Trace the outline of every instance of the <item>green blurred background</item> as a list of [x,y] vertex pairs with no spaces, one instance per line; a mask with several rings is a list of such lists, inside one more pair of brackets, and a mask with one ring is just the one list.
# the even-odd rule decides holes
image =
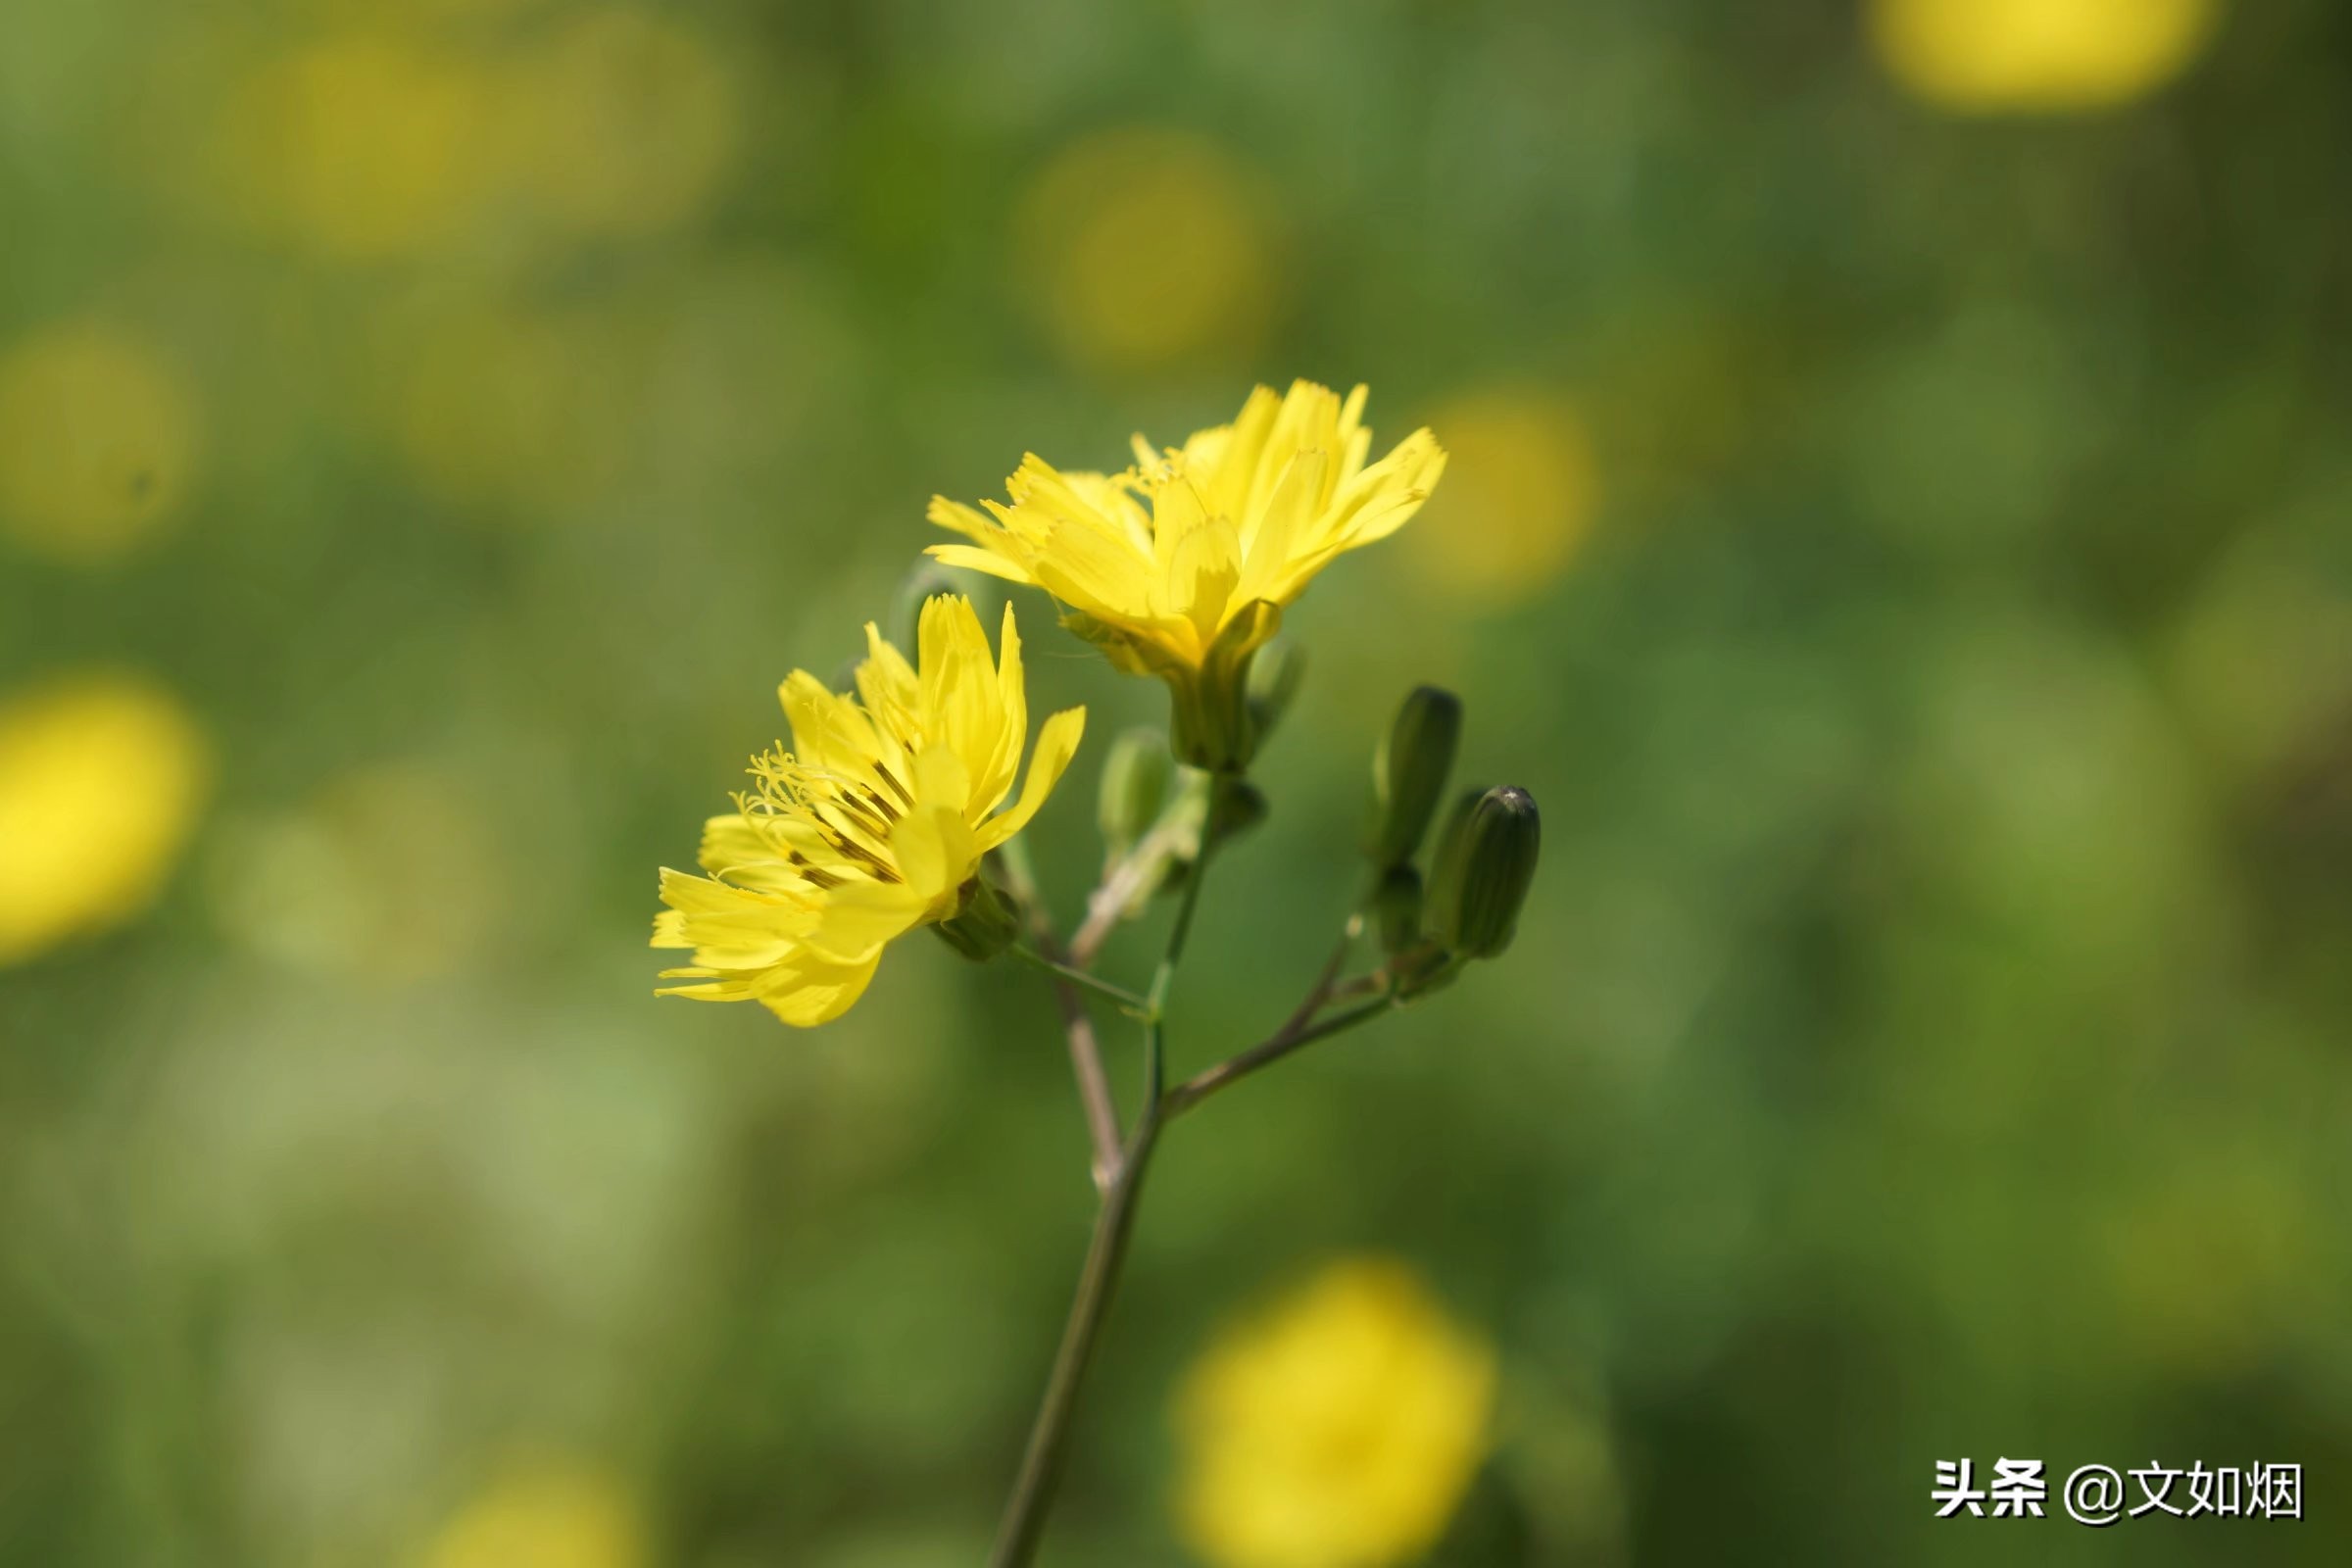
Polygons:
[[[0,52],[0,1559],[14,1564],[938,1568],[979,1560],[1042,1375],[1089,1221],[1082,1129],[1038,977],[909,943],[851,1017],[818,1033],[652,997],[654,882],[778,727],[777,678],[839,667],[923,544],[928,495],[993,496],[1024,449],[1081,467],[1231,416],[1251,380],[1368,381],[1383,443],[1428,421],[1455,466],[1406,533],[1327,572],[1291,619],[1314,661],[1300,706],[1258,768],[1274,815],[1212,882],[1172,1038],[1183,1066],[1253,1038],[1287,1011],[1344,907],[1371,739],[1416,680],[1466,695],[1470,781],[1525,783],[1546,813],[1546,862],[1513,953],[1458,988],[1222,1099],[1168,1139],[1047,1560],[1179,1565],[1169,1395],[1222,1321],[1334,1256],[1399,1256],[1501,1360],[1494,1452],[1439,1558],[1448,1563],[2345,1562],[2352,1436],[2352,13],[2332,0],[1525,0],[586,4],[568,0],[6,0]],[[1937,1458],[2305,1465],[2304,1521],[1931,1521]],[[1036,710],[1088,703],[1091,742],[1036,837],[1065,916],[1097,869],[1089,798],[1106,737],[1162,710],[1022,602]]]

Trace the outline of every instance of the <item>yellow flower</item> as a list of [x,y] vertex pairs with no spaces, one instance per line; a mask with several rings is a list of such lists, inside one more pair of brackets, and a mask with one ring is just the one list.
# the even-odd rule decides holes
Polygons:
[[99,322],[75,322],[48,328],[18,345],[0,363],[0,524],[28,547],[76,564],[97,564],[120,557],[170,522],[190,482],[198,442],[195,403],[182,377],[140,339]]
[[839,696],[807,671],[795,671],[779,689],[795,749],[776,747],[753,760],[756,791],[736,796],[737,811],[709,820],[699,857],[707,878],[663,869],[653,946],[696,949],[693,964],[662,975],[699,982],[661,992],[711,1001],[759,1000],[790,1025],[810,1026],[838,1016],[861,996],[888,942],[921,925],[950,919],[983,893],[977,879],[982,856],[1018,833],[1052,791],[1079,744],[1084,709],[1056,712],[1043,726],[1020,798],[1004,812],[1026,742],[1027,710],[1018,633],[1009,606],[1003,620],[1001,662],[992,662],[985,633],[967,598],[941,596],[925,602],[918,628],[918,670],[868,623],[869,656],[856,669],[857,699]]
[[139,679],[106,674],[80,677],[23,694],[0,705],[0,963],[21,961],[74,936],[116,926],[146,908],[175,861],[203,802],[209,770],[206,747],[193,721],[173,699]]
[[936,497],[929,516],[971,542],[931,547],[941,561],[1044,588],[1065,607],[1064,624],[1101,647],[1122,671],[1158,675],[1171,687],[1177,755],[1194,765],[1228,770],[1246,763],[1252,744],[1240,692],[1250,657],[1278,628],[1281,612],[1336,556],[1386,537],[1411,518],[1441,475],[1446,458],[1427,429],[1418,430],[1367,466],[1372,433],[1359,422],[1367,389],[1358,385],[1345,402],[1325,387],[1299,380],[1284,395],[1255,388],[1234,424],[1197,432],[1182,447],[1155,454],[1141,435],[1134,438],[1138,466],[1116,475],[1060,471],[1030,454],[1007,482],[1010,506],[984,501],[987,514]]
[[2191,62],[2205,43],[2219,15],[2215,0],[1876,0],[1872,38],[1890,72],[1916,95],[1949,109],[1977,113],[2094,110],[2128,102],[2166,84]]
[[1366,1257],[1334,1264],[1263,1318],[1229,1333],[1193,1367],[1179,1392],[1176,1422],[1186,1460],[1177,1502],[1181,1527],[1193,1547],[1221,1568],[1376,1568],[1416,1559],[1437,1542],[1486,1455],[1496,1376],[1493,1350],[1450,1321],[1410,1270],[1393,1261]]
[[644,1523],[628,1492],[612,1478],[593,1472],[550,1468],[517,1473],[494,1484],[464,1508],[442,1530],[421,1558],[423,1568],[640,1568],[652,1558]]

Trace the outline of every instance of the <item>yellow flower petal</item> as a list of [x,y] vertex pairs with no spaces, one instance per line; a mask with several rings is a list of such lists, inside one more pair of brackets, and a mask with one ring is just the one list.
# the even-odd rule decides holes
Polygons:
[[980,830],[982,849],[994,849],[1022,830],[1050,795],[1075,754],[1084,732],[1086,710],[1081,707],[1053,714],[1041,729],[1022,793],[1012,808],[988,820]]
[[963,545],[935,545],[926,548],[925,555],[950,566],[977,571],[991,576],[1028,586],[1037,585],[1025,568],[989,550]]
[[785,1023],[797,1027],[811,1027],[834,1020],[849,1009],[864,993],[880,961],[880,948],[862,959],[840,962],[821,962],[812,956],[794,971],[790,984],[778,984],[757,999]]
[[894,825],[890,844],[907,888],[935,915],[950,912],[962,882],[976,872],[984,848],[958,807],[920,806]]
[[805,949],[834,961],[855,961],[877,952],[923,921],[932,899],[906,882],[852,882],[827,892],[820,916],[806,938]]

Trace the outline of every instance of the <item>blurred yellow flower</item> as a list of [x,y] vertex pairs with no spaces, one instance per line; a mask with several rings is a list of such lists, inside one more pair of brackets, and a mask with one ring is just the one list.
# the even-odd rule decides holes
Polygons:
[[421,1557],[419,1568],[643,1568],[653,1558],[644,1523],[630,1492],[612,1477],[587,1470],[546,1468],[517,1473],[493,1484],[449,1521]]
[[1182,132],[1124,127],[1082,139],[1050,163],[1024,196],[1015,215],[1017,283],[1067,355],[1081,362],[1120,369],[1150,368],[1216,350],[1237,358],[1256,344],[1272,312],[1276,270],[1266,204],[1251,173],[1209,142]]
[[172,519],[188,487],[198,448],[198,423],[193,396],[176,370],[139,338],[100,321],[54,325],[17,344],[0,362],[0,524],[25,547],[64,560],[90,564],[117,557],[148,539]]
[[2158,1157],[2090,1212],[2085,1226],[2093,1280],[2104,1287],[2091,1298],[2100,1325],[2126,1353],[2201,1378],[2220,1379],[2246,1374],[2264,1363],[2298,1326],[2326,1320],[2335,1295],[2325,1238],[2332,1226],[2327,1206],[2314,1203],[2315,1178],[2278,1140],[2215,1130],[2220,1107],[2210,1105],[2192,1126],[2175,1129]]
[[1443,405],[1433,422],[1446,431],[1449,482],[1445,496],[1433,501],[1429,518],[1405,540],[1409,567],[1422,580],[1466,601],[1500,608],[1538,597],[1566,566],[1591,525],[1598,498],[1594,463],[1582,419],[1567,401],[1542,388],[1499,386],[1466,392]]
[[2172,703],[2184,716],[2209,757],[2231,772],[2257,775],[2292,765],[2298,754],[2321,755],[2342,713],[2352,710],[2352,597],[2288,539],[2262,529],[2251,533],[2203,575],[2203,581],[2173,638],[2169,667]]
[[738,151],[741,129],[735,78],[710,45],[674,15],[614,6],[591,10],[564,24],[543,54],[518,66],[506,109],[525,189],[549,219],[573,232],[601,235],[640,234],[671,226],[706,208]]
[[1496,1377],[1493,1349],[1450,1320],[1410,1269],[1393,1261],[1365,1257],[1334,1264],[1263,1317],[1231,1330],[1187,1373],[1175,1411],[1185,1464],[1177,1500],[1180,1524],[1191,1545],[1220,1568],[1380,1568],[1416,1559],[1437,1542],[1487,1454]]
[[396,348],[392,418],[398,450],[433,493],[451,501],[501,508],[522,515],[578,506],[611,485],[629,449],[630,421],[617,367],[621,362],[609,322],[483,306],[452,312],[418,328]]
[[1155,454],[1141,435],[1134,438],[1138,466],[1116,475],[1059,470],[1031,454],[1007,482],[1011,505],[983,502],[988,514],[935,496],[929,516],[971,543],[933,546],[928,553],[946,563],[1043,587],[1066,608],[1064,624],[1102,648],[1118,669],[1162,677],[1173,692],[1177,753],[1194,765],[1227,768],[1247,760],[1250,742],[1238,693],[1250,656],[1277,630],[1281,612],[1325,565],[1342,554],[1386,537],[1413,515],[1445,470],[1446,456],[1426,427],[1367,466],[1372,434],[1359,421],[1367,391],[1360,385],[1344,401],[1326,387],[1298,380],[1285,396],[1258,386],[1234,423],[1194,433],[1182,447]]
[[982,856],[1018,833],[1051,793],[1080,742],[1084,709],[1056,712],[1043,725],[1023,791],[1009,810],[996,811],[1011,792],[1027,738],[1026,697],[1017,627],[1009,605],[1003,619],[1001,662],[992,662],[985,633],[967,598],[941,596],[926,601],[919,620],[917,667],[868,624],[869,655],[856,669],[857,698],[839,696],[807,670],[795,670],[779,689],[795,750],[776,746],[752,762],[756,792],[736,796],[737,812],[709,819],[699,857],[708,878],[662,869],[654,947],[696,949],[692,966],[664,971],[662,978],[697,981],[659,992],[710,1001],[760,1001],[788,1024],[807,1027],[838,1017],[863,994],[887,943],[923,924],[955,917],[974,895]]
[[117,926],[146,909],[171,872],[200,810],[209,786],[209,751],[192,717],[169,695],[139,677],[88,673],[21,693],[0,704],[0,964],[24,960],[70,938]]
[[494,170],[483,154],[494,99],[482,68],[465,56],[405,39],[357,32],[314,42],[262,65],[229,97],[220,129],[221,175],[255,219],[328,257],[356,262],[433,250],[460,230],[490,187]]
[[1923,99],[1956,111],[1981,113],[2095,110],[2125,103],[2163,86],[2189,65],[2208,40],[2220,14],[2216,0],[1874,0],[1871,31],[1878,53],[1897,80]]
[[223,830],[208,882],[215,911],[228,932],[265,955],[301,968],[337,976],[405,981],[438,976],[483,949],[503,906],[502,843],[486,808],[459,780],[428,764],[406,762],[361,768],[338,778],[308,808]]

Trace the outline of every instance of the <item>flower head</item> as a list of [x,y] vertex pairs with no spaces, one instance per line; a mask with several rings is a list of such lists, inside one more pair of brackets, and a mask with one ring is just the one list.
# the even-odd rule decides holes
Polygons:
[[1065,607],[1064,624],[1101,646],[1119,669],[1159,676],[1172,688],[1177,753],[1195,765],[1228,769],[1248,760],[1251,736],[1241,690],[1250,658],[1278,628],[1281,612],[1332,559],[1389,535],[1412,516],[1442,474],[1446,457],[1427,428],[1415,431],[1376,463],[1368,463],[1372,433],[1359,422],[1367,391],[1359,385],[1344,400],[1325,387],[1299,380],[1286,394],[1255,388],[1234,423],[1195,433],[1180,447],[1156,452],[1136,436],[1137,466],[1116,475],[1059,470],[1031,454],[1007,481],[1009,504],[983,502],[985,512],[935,497],[930,518],[970,541],[931,548],[939,560],[1045,589]]
[[756,788],[736,795],[736,810],[707,822],[699,858],[707,877],[663,869],[653,946],[695,949],[693,963],[662,975],[693,982],[660,992],[710,1001],[760,1001],[790,1025],[808,1026],[837,1018],[863,993],[888,942],[919,926],[951,918],[976,894],[981,858],[1024,827],[1065,769],[1083,731],[1083,709],[1057,712],[1044,724],[1020,798],[1005,811],[1027,739],[1027,713],[1017,627],[1007,607],[997,662],[968,599],[943,596],[926,601],[918,624],[918,668],[868,624],[869,655],[856,669],[856,698],[839,695],[803,669],[779,688],[794,746],[776,745],[750,765]]
[[1203,1556],[1223,1568],[1377,1568],[1419,1559],[1439,1539],[1487,1451],[1495,1377],[1493,1349],[1451,1322],[1411,1271],[1393,1261],[1364,1257],[1333,1265],[1262,1319],[1228,1334],[1195,1365],[1178,1395],[1177,1423],[1187,1461],[1177,1504],[1185,1534]]

